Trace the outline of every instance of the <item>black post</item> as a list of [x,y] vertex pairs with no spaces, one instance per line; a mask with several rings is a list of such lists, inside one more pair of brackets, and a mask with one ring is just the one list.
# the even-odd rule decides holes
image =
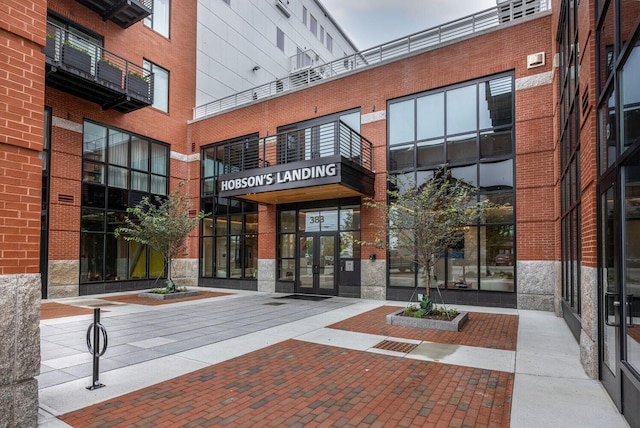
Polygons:
[[[107,346],[107,333],[105,328],[100,322],[100,308],[94,308],[94,319],[93,323],[89,325],[87,332],[87,346],[89,351],[93,356],[93,378],[91,386],[86,387],[87,389],[92,390],[106,386],[99,381],[99,358],[106,352]],[[104,347],[100,351],[100,336],[99,332],[101,332],[104,339]],[[91,340],[91,332],[93,328],[93,347]]]

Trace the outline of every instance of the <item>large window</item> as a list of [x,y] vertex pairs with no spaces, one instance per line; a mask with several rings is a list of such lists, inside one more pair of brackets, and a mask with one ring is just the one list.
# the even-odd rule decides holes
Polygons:
[[217,179],[220,175],[231,172],[237,168],[236,161],[233,152],[234,142],[243,147],[247,144],[257,141],[257,134],[211,145],[203,148],[201,152],[201,209],[214,215],[210,218],[204,219],[201,226],[200,276],[215,278],[256,279],[258,272],[258,209],[256,203],[218,197],[216,185]]
[[144,137],[85,120],[83,134],[83,180],[82,189],[80,277],[80,283],[165,277],[164,257],[143,246],[114,236],[115,230],[124,223],[127,208],[134,206],[144,197],[166,196],[168,189],[169,146]]
[[579,63],[577,20],[577,12],[573,1],[564,1],[561,8],[561,16],[558,31],[558,47],[560,54],[559,74],[560,120],[561,224],[562,289],[562,296],[566,304],[579,315],[581,311],[580,271],[581,261],[581,197],[580,174],[580,140],[579,136],[580,112],[580,88],[578,83]]
[[[432,283],[449,289],[470,290],[514,291],[515,272],[514,163],[514,83],[512,74],[504,74],[426,93],[414,95],[389,102],[388,108],[389,172],[399,178],[400,182],[425,183],[443,163],[451,170],[453,178],[464,180],[476,188],[478,201],[488,199],[501,207],[493,210],[475,224],[470,224],[464,231],[463,237],[455,247],[442,250],[439,260],[432,273]],[[413,254],[402,254],[391,249],[389,253],[389,286],[414,287],[421,276],[415,269]]]
[[144,24],[169,39],[170,31],[170,16],[171,0],[153,0],[153,7],[152,14],[144,19]]
[[169,106],[169,71],[145,59],[143,62],[143,68],[153,74],[153,102],[152,106],[165,112],[168,112]]

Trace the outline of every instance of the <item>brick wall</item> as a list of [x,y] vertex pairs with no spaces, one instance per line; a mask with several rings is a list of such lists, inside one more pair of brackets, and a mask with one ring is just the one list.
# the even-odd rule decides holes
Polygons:
[[43,23],[46,5],[45,1],[9,1],[4,2],[0,19],[0,98],[0,176],[0,274],[39,273],[39,249],[42,164],[37,154],[42,150],[43,134],[44,67],[40,52],[45,36]]
[[[189,128],[189,138],[197,147],[258,131],[260,136],[273,135],[279,126],[294,123],[337,112],[360,107],[362,115],[386,110],[387,101],[402,96],[442,87],[506,71],[514,71],[516,80],[552,71],[552,42],[551,15],[522,24],[516,25],[385,65],[340,78],[194,123]],[[516,178],[518,258],[522,260],[537,260],[548,261],[556,259],[557,236],[555,228],[557,213],[555,190],[554,124],[553,111],[550,105],[555,93],[554,86],[548,83],[516,91]],[[374,144],[375,200],[386,200],[386,146],[387,120],[380,120],[362,125],[361,134]],[[547,52],[547,65],[527,70],[526,55],[541,51]],[[375,214],[366,209],[362,209],[363,239],[370,240],[376,231],[366,226],[375,220]],[[362,251],[363,260],[376,250],[369,247]],[[377,257],[383,257],[385,253],[378,251]]]

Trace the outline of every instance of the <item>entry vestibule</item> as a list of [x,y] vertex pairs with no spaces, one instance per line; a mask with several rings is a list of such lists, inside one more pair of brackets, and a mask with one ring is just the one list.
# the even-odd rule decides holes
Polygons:
[[278,253],[276,291],[310,294],[335,295],[360,297],[360,248],[357,243],[360,239],[360,208],[359,199],[350,200],[326,201],[309,204],[297,204],[282,206],[278,209]]

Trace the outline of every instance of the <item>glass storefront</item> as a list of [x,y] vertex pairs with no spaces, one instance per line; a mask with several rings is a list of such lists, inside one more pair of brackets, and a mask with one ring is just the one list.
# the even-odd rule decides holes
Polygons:
[[[432,272],[432,284],[449,290],[473,290],[514,292],[516,271],[514,199],[514,83],[512,74],[504,74],[392,101],[388,105],[389,171],[401,182],[421,184],[432,176],[435,170],[446,164],[454,179],[466,181],[476,188],[478,201],[488,199],[500,205],[475,224],[468,224],[458,245],[440,254]],[[414,266],[415,256],[392,248],[389,252],[389,287],[415,287],[424,279]]]

